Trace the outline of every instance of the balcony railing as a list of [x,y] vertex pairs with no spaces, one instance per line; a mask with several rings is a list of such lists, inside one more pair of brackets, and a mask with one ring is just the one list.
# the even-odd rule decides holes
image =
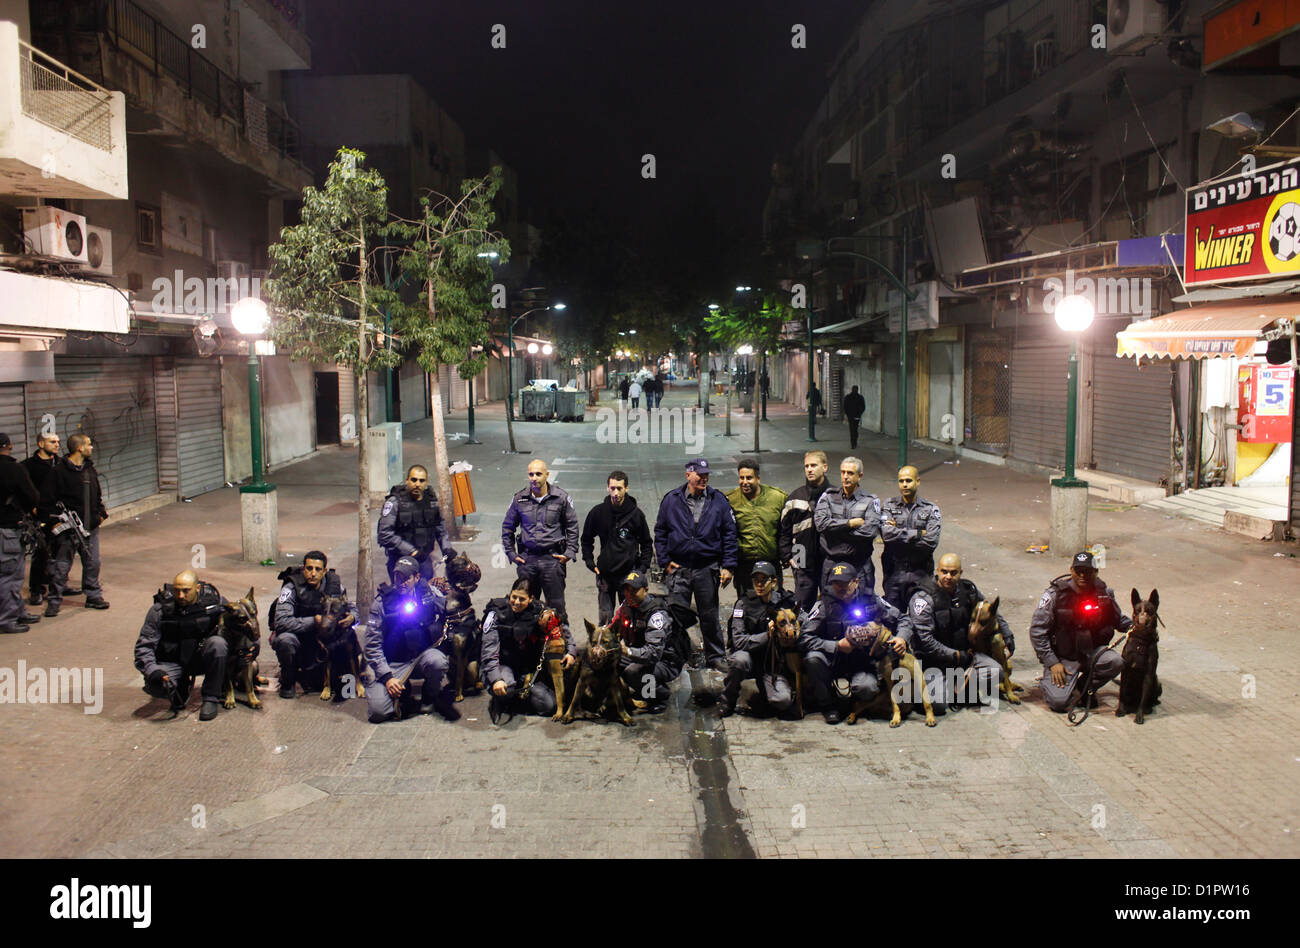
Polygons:
[[112,116],[111,95],[109,91],[19,39],[21,106],[25,115],[90,145],[108,152],[112,152]]

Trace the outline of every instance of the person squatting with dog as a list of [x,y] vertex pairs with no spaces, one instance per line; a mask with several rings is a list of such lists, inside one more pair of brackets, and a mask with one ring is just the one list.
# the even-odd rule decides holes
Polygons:
[[405,483],[393,486],[385,500],[378,525],[378,541],[387,553],[387,570],[390,583],[395,583],[394,567],[398,557],[409,556],[418,562],[422,579],[431,580],[436,573],[436,564],[432,554],[436,547],[445,559],[450,559],[456,553],[449,540],[436,494],[430,487],[427,469],[417,464],[408,468]]
[[34,514],[41,498],[26,468],[12,457],[12,445],[8,434],[0,434],[0,498],[4,499],[0,507],[0,633],[26,633],[29,624],[40,617],[28,615],[21,593],[25,561],[25,551],[23,541],[23,520]]
[[[350,668],[355,651],[355,637],[351,648],[343,636],[355,636],[352,630],[356,617],[356,609],[347,599],[347,593],[335,570],[327,568],[328,557],[317,549],[304,554],[301,565],[285,569],[276,577],[282,581],[282,588],[272,609],[270,625],[271,645],[280,663],[279,697],[292,700],[296,694],[295,687],[300,681],[304,691],[323,691],[328,696],[332,684],[327,678],[330,669],[345,670]],[[326,659],[320,638],[322,624],[327,618],[323,610],[326,597],[345,600],[340,619]]]
[[664,599],[649,594],[647,574],[639,570],[628,573],[622,581],[621,602],[611,619],[622,640],[622,654],[619,660],[620,672],[633,696],[634,706],[652,713],[662,712],[666,707],[671,685],[680,675],[689,655],[689,643],[677,634],[669,604]]
[[814,524],[817,530],[824,564],[819,584],[823,592],[832,564],[852,564],[860,577],[859,589],[864,593],[874,593],[875,577],[872,555],[875,538],[879,535],[881,506],[877,496],[860,488],[863,471],[863,462],[855,457],[846,457],[840,464],[841,488],[828,490],[818,499],[814,512]]
[[198,579],[194,571],[187,569],[178,574],[156,594],[142,625],[134,650],[134,665],[145,678],[144,691],[153,697],[170,699],[172,711],[178,711],[186,706],[195,675],[203,675],[200,721],[209,721],[216,717],[225,683],[229,645],[220,632],[222,598],[215,587]]
[[667,573],[668,598],[688,608],[694,595],[708,667],[719,672],[726,671],[726,648],[718,616],[718,590],[728,585],[737,566],[738,553],[736,520],[731,505],[722,493],[708,486],[710,471],[707,459],[697,458],[686,463],[686,481],[682,486],[665,494],[660,503],[655,528],[655,547],[658,563]]
[[1031,620],[1030,636],[1033,647],[1044,667],[1041,688],[1048,707],[1057,712],[1069,711],[1076,703],[1091,708],[1097,707],[1096,691],[1123,671],[1123,659],[1117,651],[1108,647],[1115,631],[1128,632],[1132,619],[1123,613],[1111,589],[1100,579],[1094,558],[1086,550],[1075,554],[1069,573],[1053,580],[1041,598]]
[[[482,674],[492,696],[500,702],[510,706],[518,705],[523,698],[534,713],[544,716],[555,715],[558,699],[543,673],[544,650],[547,628],[545,610],[535,598],[530,579],[520,576],[514,583],[508,598],[491,600],[485,608],[482,631],[481,666]],[[566,650],[560,664],[566,671],[577,662],[577,647],[564,616],[559,614]]]
[[820,498],[831,486],[827,478],[828,460],[824,451],[816,450],[805,453],[803,460],[805,483],[790,493],[782,510],[778,533],[778,549],[781,565],[792,569],[794,594],[801,610],[809,610],[817,597],[822,575],[822,556],[817,528],[814,522],[814,510]]
[[[734,579],[736,592],[743,597],[751,587],[750,575],[756,562],[765,561],[775,568],[778,552],[778,536],[780,520],[787,498],[786,494],[782,489],[761,484],[759,462],[752,458],[742,458],[737,465],[738,486],[726,494],[736,520],[738,543],[737,566]],[[778,588],[785,588],[779,569],[776,578]]]
[[[963,577],[960,557],[953,552],[941,557],[935,574],[916,584],[899,624],[899,635],[907,640],[921,660],[925,680],[935,714],[945,714],[947,707],[991,702],[999,684],[1001,668],[992,656],[974,651],[969,640],[969,627],[975,608],[985,598],[973,582]],[[1014,653],[1014,637],[1006,619],[999,614],[996,619],[998,632],[1002,635],[1008,655]]]
[[882,596],[900,611],[906,609],[913,586],[935,574],[934,554],[941,536],[941,514],[938,506],[917,496],[920,480],[918,469],[909,465],[898,471],[899,495],[884,502],[881,507],[880,534],[883,544],[882,560]]
[[[647,521],[635,498],[628,493],[629,479],[625,471],[615,470],[607,477],[607,497],[589,511],[585,519],[581,535],[581,550],[584,563],[596,576],[599,625],[608,623],[621,598],[620,578],[633,571],[647,572],[651,562],[653,546]],[[600,542],[600,555],[595,557],[594,548],[597,538]]]
[[502,550],[514,560],[518,577],[531,579],[533,590],[544,597],[546,605],[565,614],[565,591],[568,562],[577,558],[579,549],[579,529],[573,501],[563,489],[549,484],[549,469],[543,460],[533,460],[527,467],[529,485],[514,495],[503,520],[501,531]]
[[[753,565],[751,586],[735,604],[730,621],[729,636],[731,646],[728,671],[719,703],[719,713],[725,717],[734,713],[743,681],[753,677],[759,686],[756,699],[778,714],[787,711],[794,702],[795,696],[779,662],[774,660],[779,649],[775,640],[777,613],[785,608],[797,612],[797,604],[793,595],[777,588],[778,571],[773,563],[760,561]],[[751,701],[751,711],[756,710]]]
[[401,716],[404,709],[397,703],[409,694],[407,684],[410,679],[422,679],[419,711],[426,714],[436,712],[449,721],[459,720],[460,712],[455,709],[451,691],[445,684],[449,658],[437,647],[445,629],[446,608],[444,594],[420,576],[421,566],[413,557],[402,556],[394,564],[395,584],[384,583],[379,586],[371,606],[364,640],[364,654],[374,676],[374,684],[366,690],[369,720],[373,723],[382,723]]

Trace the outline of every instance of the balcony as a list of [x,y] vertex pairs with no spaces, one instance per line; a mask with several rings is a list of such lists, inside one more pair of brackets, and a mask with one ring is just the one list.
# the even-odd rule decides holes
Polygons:
[[0,194],[53,198],[124,199],[128,196],[125,102],[122,94],[111,92],[19,39],[18,28],[12,21],[0,21]]

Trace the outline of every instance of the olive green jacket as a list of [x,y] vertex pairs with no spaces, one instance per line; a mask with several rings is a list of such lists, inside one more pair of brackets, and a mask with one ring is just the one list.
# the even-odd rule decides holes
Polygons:
[[764,560],[777,564],[779,558],[777,541],[779,522],[787,497],[786,493],[778,488],[760,484],[759,493],[752,502],[745,497],[739,486],[725,494],[735,513],[738,536],[738,554],[740,559],[752,562]]

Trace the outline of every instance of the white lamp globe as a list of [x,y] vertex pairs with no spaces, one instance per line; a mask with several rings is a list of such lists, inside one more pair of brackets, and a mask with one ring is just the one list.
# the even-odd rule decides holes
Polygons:
[[234,304],[230,312],[231,319],[235,329],[240,334],[246,336],[261,336],[266,332],[270,321],[269,312],[265,303],[261,300],[254,297],[245,297]]
[[528,353],[533,354],[537,353],[539,348],[536,343],[529,343],[527,347]]
[[1057,324],[1064,332],[1083,332],[1090,326],[1093,320],[1095,311],[1092,302],[1085,297],[1075,294],[1064,298],[1058,302],[1054,314]]
[[550,344],[547,344],[542,347],[542,353],[549,356],[552,353],[553,349]]

